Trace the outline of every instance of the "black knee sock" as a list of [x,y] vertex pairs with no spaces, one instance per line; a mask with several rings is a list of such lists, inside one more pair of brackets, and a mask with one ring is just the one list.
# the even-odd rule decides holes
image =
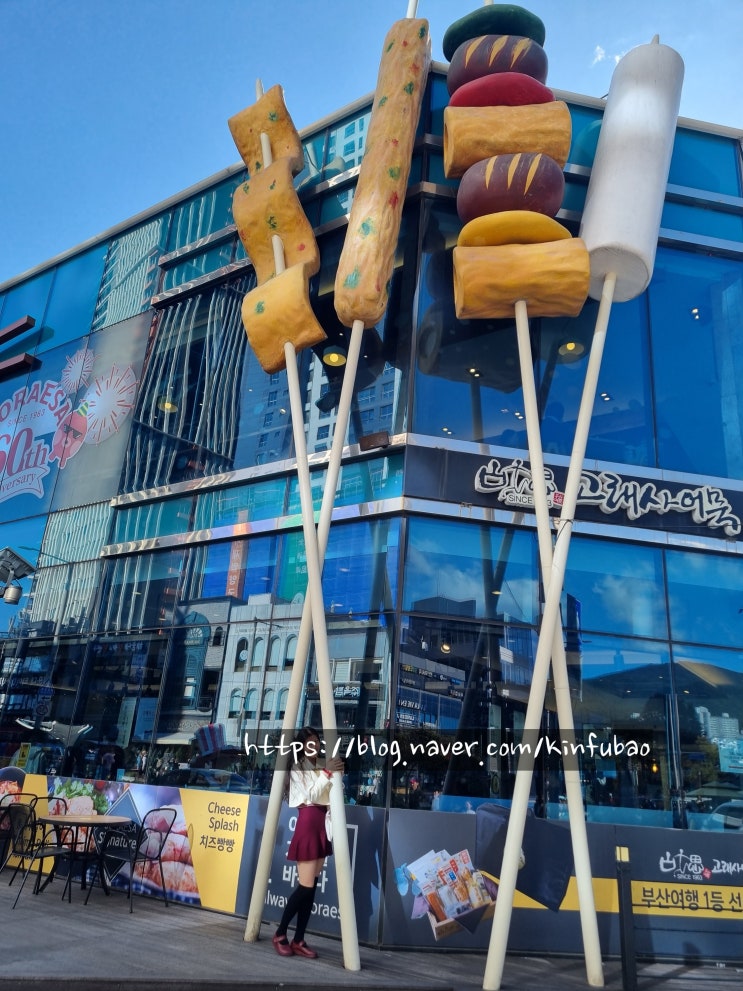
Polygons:
[[297,922],[294,936],[294,940],[299,943],[303,941],[307,925],[310,919],[314,902],[317,883],[317,878],[311,888],[305,888],[302,890],[306,893],[297,913]]
[[[303,904],[308,895],[313,901],[314,897],[314,888],[309,888],[298,884],[297,888],[293,891],[286,904],[281,920],[276,932],[277,936],[285,936],[290,925],[295,915],[299,916]],[[310,903],[310,911],[311,913],[312,900]]]

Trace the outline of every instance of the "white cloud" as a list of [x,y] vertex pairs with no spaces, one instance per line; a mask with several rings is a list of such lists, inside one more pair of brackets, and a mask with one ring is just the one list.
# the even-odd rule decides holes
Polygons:
[[608,54],[602,46],[597,45],[594,50],[594,55],[591,64],[591,68],[603,62],[609,61],[615,65],[619,62],[626,52],[621,52],[618,54]]

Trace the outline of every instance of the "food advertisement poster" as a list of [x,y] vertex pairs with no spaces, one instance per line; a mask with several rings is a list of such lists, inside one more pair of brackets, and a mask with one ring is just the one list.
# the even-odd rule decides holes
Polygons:
[[[678,955],[679,940],[686,940],[703,959],[740,959],[743,940],[743,849],[739,835],[732,834],[588,823],[587,829],[602,952],[620,954],[616,847],[628,847],[632,874],[632,912],[638,953]],[[388,825],[388,854],[385,875],[384,945],[487,950],[490,938],[492,914],[485,895],[495,900],[508,819],[507,807],[479,805],[475,815],[390,809]],[[582,953],[578,899],[568,821],[541,820],[529,814],[525,826],[508,948],[518,952]]]
[[[4,796],[29,792],[47,800],[36,807],[39,814],[100,815],[109,814],[128,817],[137,827],[150,809],[167,806],[177,809],[177,816],[162,853],[163,872],[168,900],[234,914],[248,817],[248,796],[166,786],[156,786],[127,782],[81,779],[20,773],[4,783]],[[136,867],[132,891],[145,895],[163,897],[157,862]],[[121,853],[113,852],[104,860],[107,879],[113,888],[128,888],[129,866]],[[102,835],[95,832],[96,840],[101,841]]]
[[[488,946],[508,821],[508,807],[485,803],[472,814],[390,809],[387,825],[387,855],[384,859],[385,809],[346,805],[347,823],[359,941],[373,945],[485,950]],[[630,864],[633,924],[637,954],[676,956],[681,942],[693,947],[700,959],[740,960],[743,943],[743,847],[738,831],[716,832],[586,823],[602,953],[620,954],[616,848],[626,848]],[[47,798],[48,812],[61,811],[63,798],[70,814],[122,814],[138,824],[148,810],[165,805],[177,808],[175,824],[162,855],[168,899],[247,917],[268,798],[207,790],[24,774],[19,768],[4,769],[3,801],[23,792]],[[513,952],[582,953],[578,898],[568,820],[543,820],[529,814],[525,824],[509,942]],[[265,922],[277,922],[297,881],[295,865],[285,859],[297,813],[283,804],[263,913]],[[309,931],[339,936],[340,929],[334,859],[330,857],[321,876]],[[134,879],[134,892],[161,898],[158,867],[150,865]],[[115,889],[128,887],[128,863],[114,855],[106,859],[106,875]]]

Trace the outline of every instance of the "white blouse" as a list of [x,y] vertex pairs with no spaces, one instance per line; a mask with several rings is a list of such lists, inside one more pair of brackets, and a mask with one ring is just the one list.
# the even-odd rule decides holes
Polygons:
[[316,768],[308,761],[302,761],[290,770],[288,805],[292,807],[298,807],[305,804],[324,805],[330,805],[330,791],[334,780],[321,769]]

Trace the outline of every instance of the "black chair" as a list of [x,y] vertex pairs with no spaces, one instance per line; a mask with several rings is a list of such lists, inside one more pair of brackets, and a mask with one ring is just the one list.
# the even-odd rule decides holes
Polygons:
[[37,820],[34,808],[23,803],[16,803],[10,807],[11,835],[12,852],[19,858],[19,862],[9,883],[10,885],[19,871],[28,863],[12,908],[16,906],[26,882],[35,864],[38,864],[34,891],[37,895],[42,888],[41,884],[44,861],[52,860],[52,868],[45,882],[44,887],[54,878],[59,861],[64,859],[67,863],[67,873],[62,898],[66,894],[71,902],[72,868],[76,858],[77,832],[75,828],[56,825],[42,826]]
[[8,811],[10,805],[17,802],[23,802],[35,808],[38,798],[37,794],[20,792],[4,794],[0,800],[0,870],[4,869],[12,854],[10,839],[10,817]]
[[[101,851],[100,861],[104,861],[109,852],[119,859],[124,859],[128,866],[128,896],[130,904],[130,912],[133,912],[132,888],[135,876],[139,868],[142,882],[153,883],[151,875],[156,864],[158,868],[160,883],[166,907],[168,906],[167,891],[162,861],[163,850],[178,813],[175,808],[165,806],[153,809],[146,813],[140,825],[133,830],[114,828],[106,830]],[[88,890],[86,904],[90,895]]]
[[18,793],[12,793],[4,795],[2,799],[0,799],[0,808],[7,808],[10,804],[19,802],[30,805],[35,808],[37,803],[39,800],[39,796],[33,793],[20,792]]
[[27,860],[31,857],[38,840],[38,826],[33,806],[24,802],[10,802],[2,807],[2,818],[4,826],[7,827],[8,839],[7,849],[4,856],[3,867],[7,866],[12,857],[16,857],[18,861],[9,882],[10,886],[20,870],[25,869]]

